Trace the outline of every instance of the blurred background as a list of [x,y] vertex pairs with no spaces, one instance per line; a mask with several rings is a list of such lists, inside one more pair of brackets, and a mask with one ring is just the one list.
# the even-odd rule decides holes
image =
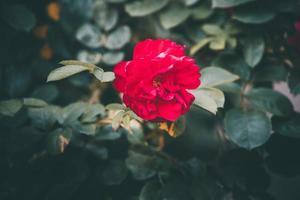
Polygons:
[[[300,72],[300,1],[294,0],[84,0],[0,0],[0,178],[0,200],[16,199],[47,200],[53,199],[154,200],[300,200],[300,117],[299,112]],[[134,45],[145,38],[168,38],[186,46],[187,53],[195,58],[200,67],[219,66],[242,77],[238,82],[222,87],[226,97],[225,107],[219,110],[216,116],[202,109],[195,107],[175,125],[176,130],[161,129],[157,124],[132,122],[133,134],[121,128],[116,131],[105,120],[109,114],[103,107],[110,103],[122,103],[119,95],[109,83],[102,84],[86,72],[61,81],[46,83],[49,72],[58,67],[61,60],[74,59],[98,65],[109,72],[119,61],[131,59]],[[249,119],[241,122],[248,129],[245,133],[228,126],[232,123],[228,118],[231,109],[246,107],[263,114],[263,124],[249,113]],[[168,132],[176,131],[178,137],[171,137]]]

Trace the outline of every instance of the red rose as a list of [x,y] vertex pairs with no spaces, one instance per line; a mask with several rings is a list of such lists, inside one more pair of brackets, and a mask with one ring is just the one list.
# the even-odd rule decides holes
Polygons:
[[147,39],[147,40],[140,42],[135,46],[133,60],[121,62],[115,66],[114,71],[116,78],[114,82],[114,86],[119,92],[123,93],[123,100],[126,106],[130,108],[139,116],[145,120],[158,121],[166,120],[169,121],[174,121],[182,115],[186,113],[189,109],[194,100],[194,96],[186,90],[195,89],[200,85],[200,77],[199,68],[193,59],[185,55],[184,50],[185,47],[170,40],[160,39],[155,40]]

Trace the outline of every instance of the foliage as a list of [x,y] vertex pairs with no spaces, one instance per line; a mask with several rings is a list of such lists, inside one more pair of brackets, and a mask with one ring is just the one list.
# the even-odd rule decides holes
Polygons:
[[[280,81],[288,82],[292,94],[299,94],[300,76],[300,48],[288,44],[288,38],[297,34],[294,25],[299,18],[299,0],[131,0],[63,0],[31,1],[5,0],[0,2],[1,45],[0,92],[0,199],[114,199],[142,200],[171,199],[186,200],[193,199],[216,200],[225,199],[242,200],[258,200],[279,199],[274,182],[278,175],[292,177],[300,174],[299,158],[300,136],[299,127],[300,117],[287,97],[273,89],[273,83]],[[113,66],[120,61],[131,57],[133,45],[146,38],[168,38],[186,45],[188,53],[193,56],[201,67],[202,85],[195,91],[196,101],[202,108],[194,106],[188,114],[174,123],[165,122],[159,123],[145,122],[121,104],[120,98],[109,82],[114,79]],[[63,59],[62,66],[56,65]]]

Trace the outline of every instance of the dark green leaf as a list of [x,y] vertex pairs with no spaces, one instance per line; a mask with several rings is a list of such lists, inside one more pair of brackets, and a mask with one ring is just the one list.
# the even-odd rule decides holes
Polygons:
[[244,80],[248,80],[250,77],[250,67],[244,60],[241,55],[232,53],[225,53],[221,54],[213,61],[212,65],[215,66],[222,67],[229,70],[230,71],[235,74],[237,74],[240,78]]
[[115,140],[120,138],[122,134],[121,129],[116,130],[112,129],[113,128],[109,125],[101,129],[98,129],[95,135],[95,140]]
[[75,102],[77,103],[73,103],[67,106],[63,109],[63,113],[64,123],[67,124],[71,124],[75,121],[78,121],[80,116],[82,116],[86,110],[88,106],[88,104],[81,102]]
[[262,5],[255,3],[254,3],[249,6],[244,6],[236,9],[232,17],[237,20],[244,23],[255,24],[260,24],[265,23],[271,20],[276,16],[275,11],[271,10],[270,7]]
[[142,189],[140,194],[139,196],[139,200],[160,200],[160,189],[161,191],[160,183],[156,181],[149,181],[151,182],[147,182]]
[[300,139],[300,118],[299,113],[298,115],[294,115],[289,118],[275,117],[272,118],[272,122],[274,131],[284,136],[286,136]]
[[12,117],[21,109],[23,105],[21,100],[11,99],[13,100],[0,101],[0,114]]
[[62,110],[60,107],[56,106],[48,105],[50,106],[47,106],[39,108],[29,108],[28,110],[28,114],[32,121],[33,125],[34,125],[39,128],[46,129],[50,128],[57,122],[61,123],[63,121]]
[[100,159],[107,159],[108,157],[108,152],[107,148],[103,147],[103,145],[96,144],[92,143],[89,143],[85,145],[85,148],[93,154]]
[[289,99],[282,94],[271,89],[263,88],[257,88],[259,89],[254,89],[249,92],[246,96],[247,98],[254,107],[263,111],[272,113],[272,114],[281,116],[285,115],[289,115],[293,110],[293,107]]
[[118,185],[122,183],[125,179],[127,177],[128,171],[128,170],[124,162],[125,161],[117,160],[110,160],[109,162],[102,172],[102,181],[107,185]]
[[130,16],[137,17],[145,16],[155,12],[161,9],[167,5],[169,1],[169,0],[137,0],[133,2],[131,2],[125,5],[125,9],[127,13],[129,13]]
[[34,98],[41,99],[47,102],[51,102],[55,100],[57,97],[59,93],[59,92],[56,86],[52,84],[45,84],[47,85],[42,85],[36,89],[34,91],[31,96]]
[[99,118],[101,118],[105,116],[106,115],[104,106],[101,104],[88,104],[86,108],[84,113],[81,118],[81,122],[85,123],[89,123],[94,122]]
[[155,158],[152,156],[150,156],[139,153],[133,151],[129,151],[129,156],[126,160],[126,165],[136,180],[144,180],[150,178],[156,174],[156,171],[154,163],[155,162]]
[[288,72],[284,65],[275,63],[261,63],[254,71],[254,81],[260,82],[269,81],[282,81],[286,80],[288,73]]
[[209,17],[213,14],[213,9],[211,9],[211,5],[205,2],[196,7],[192,9],[192,16],[194,19],[201,20],[205,19]]
[[6,6],[1,9],[1,18],[7,23],[14,28],[18,30],[26,31],[28,32],[34,27],[36,23],[36,19],[33,13],[24,6],[22,5],[14,5],[12,6]]
[[119,49],[126,45],[130,40],[131,38],[131,31],[129,27],[127,26],[120,26],[110,34],[108,35],[107,40],[105,44],[105,48],[106,47],[109,49]]
[[160,14],[160,21],[163,27],[167,29],[169,29],[179,25],[185,21],[190,15],[191,14],[191,10],[188,9],[180,6],[179,5],[175,5],[168,8],[168,9]]
[[243,42],[244,48],[243,47],[244,56],[245,60],[249,66],[254,67],[260,62],[263,56],[265,47],[264,39],[262,37],[256,36],[249,36],[244,39],[244,44]]
[[271,123],[267,116],[263,113],[258,111],[250,111],[246,112],[239,109],[232,109],[226,113],[225,120],[225,130],[230,139],[239,146],[250,150],[263,144],[268,140],[271,134]]
[[112,8],[108,8],[105,6],[101,6],[100,8],[96,8],[94,12],[94,17],[97,24],[106,31],[108,31],[115,27],[116,23],[117,24],[119,16],[117,10]]

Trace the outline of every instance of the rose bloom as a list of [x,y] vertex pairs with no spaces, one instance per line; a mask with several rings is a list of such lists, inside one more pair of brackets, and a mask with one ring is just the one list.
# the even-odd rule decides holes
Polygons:
[[158,40],[147,39],[147,40],[140,42],[135,46],[132,60],[128,61],[123,61],[116,65],[114,69],[114,72],[116,76],[114,83],[115,88],[121,93],[123,93],[123,101],[127,107],[134,111],[137,115],[146,120],[153,121],[174,121],[182,115],[186,113],[189,109],[194,100],[194,96],[186,90],[196,89],[200,84],[200,69],[192,58],[186,56],[184,51],[185,47],[167,39],[156,39]]
[[300,51],[300,21],[295,23],[296,34],[294,36],[290,36],[288,39],[288,43],[291,45],[296,47],[299,48]]

